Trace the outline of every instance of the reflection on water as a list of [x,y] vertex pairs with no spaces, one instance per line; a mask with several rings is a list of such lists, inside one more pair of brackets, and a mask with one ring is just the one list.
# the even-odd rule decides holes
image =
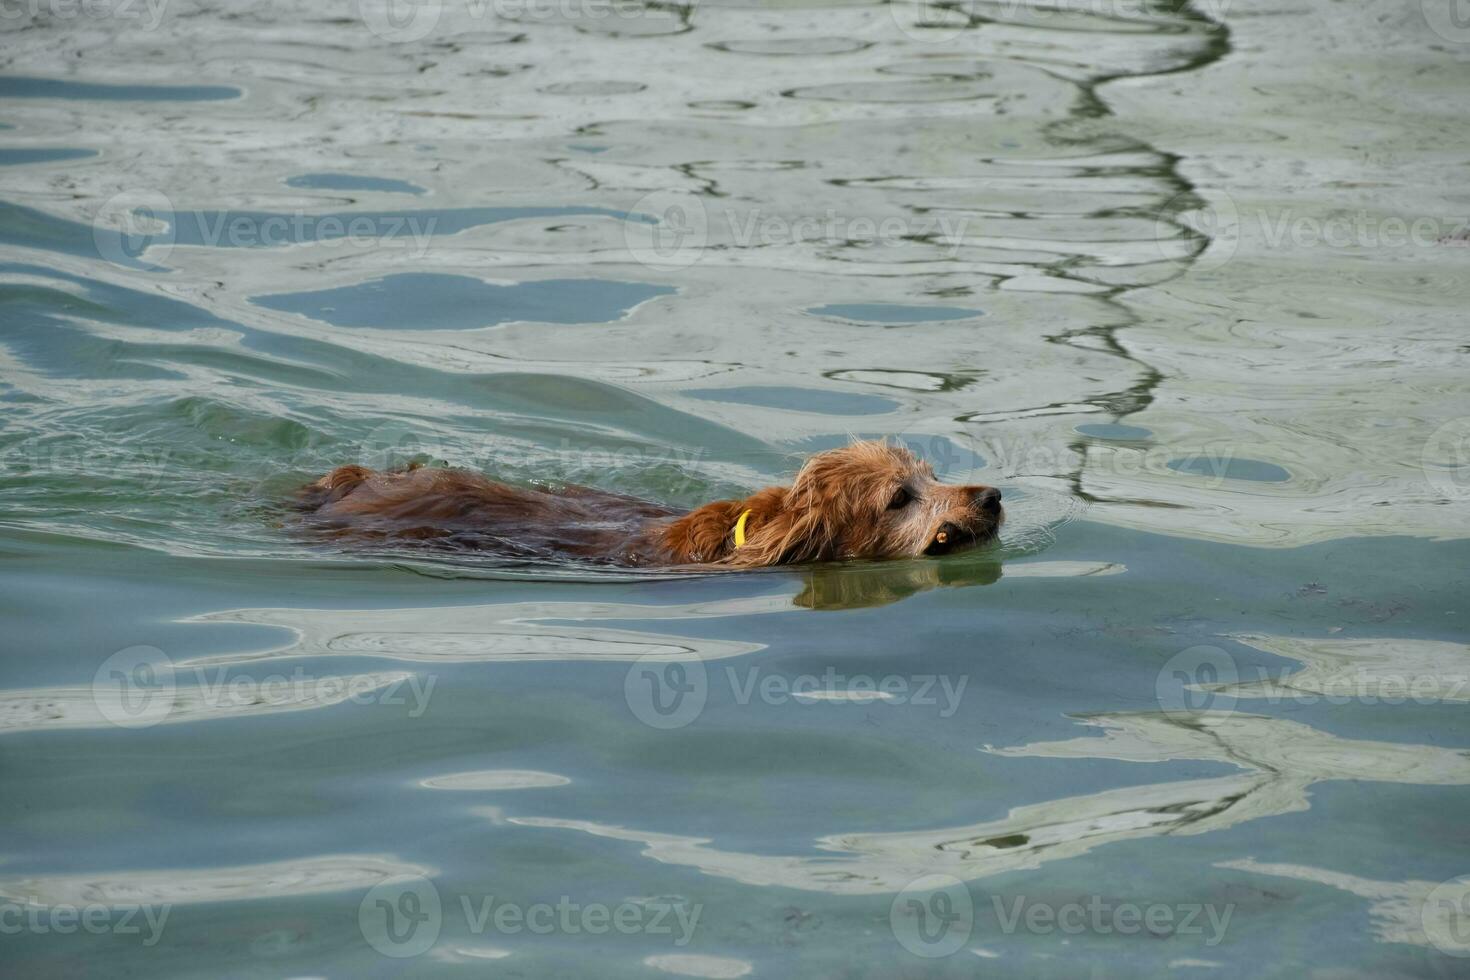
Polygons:
[[1470,754],[1463,749],[1340,738],[1296,722],[1235,712],[1228,714],[1203,714],[1181,718],[1165,714],[1108,714],[1083,719],[1084,723],[1102,728],[1104,736],[987,750],[1001,756],[1024,757],[1113,759],[1134,762],[1164,762],[1181,759],[1216,761],[1259,771],[1273,778],[1302,781],[1302,785],[1325,779],[1353,779],[1433,785],[1458,785],[1470,782]]
[[485,771],[448,774],[423,780],[422,785],[427,788],[450,790],[504,790],[554,787],[567,785],[571,782],[568,778],[553,773],[512,770],[489,770]]
[[1369,640],[1337,638],[1306,638],[1241,635],[1232,638],[1250,646],[1301,663],[1302,669],[1253,680],[1202,685],[1200,689],[1235,698],[1287,699],[1320,696],[1346,700],[1359,699],[1392,704],[1470,701],[1470,645],[1432,640],[1384,638]]
[[873,565],[819,568],[803,573],[804,586],[792,601],[794,605],[807,608],[840,610],[886,605],[933,588],[992,584],[1001,577],[1001,564],[995,560],[963,558],[952,562],[903,562],[891,566]]
[[892,304],[869,303],[865,304],[831,304],[809,310],[810,313],[859,321],[889,324],[901,324],[948,320],[966,319],[983,315],[981,310],[952,307],[907,306]]
[[[178,724],[206,720],[214,721],[324,708],[368,696],[375,692],[398,687],[413,677],[410,673],[389,671],[365,674],[315,677],[308,682],[296,683],[282,676],[277,683],[254,687],[246,694],[225,686],[209,686],[202,675],[198,686],[176,686],[171,679],[167,686],[169,705],[152,723]],[[98,684],[88,687],[51,687],[0,691],[0,735],[55,729],[108,729],[130,713],[126,695]]]
[[645,958],[644,963],[663,972],[680,976],[706,978],[713,980],[733,980],[751,973],[753,968],[749,962],[738,959],[697,954],[662,954]]
[[667,606],[602,603],[539,602],[416,609],[333,610],[288,608],[231,610],[202,614],[189,622],[240,623],[286,627],[296,638],[275,650],[200,658],[187,662],[191,665],[321,655],[371,656],[411,662],[624,661],[645,660],[654,661],[717,660],[755,652],[765,645],[746,641],[712,639],[590,625],[599,620],[680,620],[748,616],[790,608],[784,596]]
[[[237,9],[161,5],[144,17],[10,17],[0,99],[0,610],[7,622],[0,898],[19,903],[172,901],[184,905],[155,948],[83,933],[7,936],[7,966],[31,976],[111,971],[151,976],[419,976],[506,965],[532,976],[954,975],[983,964],[1007,975],[1160,975],[1188,968],[1441,975],[1464,927],[1466,494],[1463,223],[1464,36],[1437,4],[1306,4],[1263,11],[1224,3],[729,4],[316,4],[285,0]],[[310,547],[283,529],[282,499],[333,465],[434,459],[522,482],[585,482],[684,508],[789,478],[803,454],[845,441],[857,425],[915,446],[946,480],[1002,485],[1012,518],[998,547],[945,559],[737,575],[618,575]],[[912,956],[887,920],[896,893],[933,871],[1030,897],[1241,903],[1225,941],[1204,955],[1182,937],[977,933],[950,959]],[[708,907],[690,949],[646,935],[509,934],[452,921],[424,955],[402,962],[370,946],[359,917],[368,889],[398,874],[428,876],[453,914],[461,900],[617,902],[654,894]],[[277,665],[326,681],[433,686],[420,714],[316,694],[222,701],[190,678]],[[177,670],[167,725],[120,729],[94,690],[97,667],[121,647],[165,648]],[[649,659],[716,683],[699,717],[680,728],[655,728],[628,701],[630,668]],[[947,714],[842,681],[762,700],[760,682],[943,678],[955,700]],[[1215,646],[1235,675],[1169,675],[1176,653]],[[1159,712],[1165,680],[1216,709]],[[1393,238],[1394,221],[1440,233]]]
[[1216,863],[1217,867],[1238,870],[1253,874],[1283,877],[1332,887],[1367,900],[1372,930],[1379,941],[1429,947],[1458,957],[1470,954],[1470,880],[1462,879],[1447,882],[1374,880],[1324,869],[1285,863],[1264,863],[1248,858]]
[[11,75],[0,77],[0,98],[70,99],[92,101],[174,101],[191,102],[239,98],[243,94],[239,89],[223,86],[196,86],[129,84],[104,84]]
[[42,905],[87,905],[188,904],[298,896],[362,890],[394,876],[406,874],[431,875],[435,869],[398,861],[386,856],[364,855],[331,855],[265,864],[205,868],[182,868],[41,877],[0,877],[0,895],[13,901]]
[[97,151],[89,149],[49,148],[0,148],[0,166],[21,165],[66,160],[81,159],[97,155]]
[[[27,255],[113,285],[147,273],[180,300],[240,326],[236,333],[194,338],[179,354],[158,352],[147,331],[83,313],[71,322],[125,363],[155,367],[107,392],[73,390],[67,421],[19,407],[14,425],[35,440],[106,419],[130,399],[215,395],[229,414],[292,414],[324,456],[351,454],[367,435],[350,421],[435,422],[443,442],[489,441],[500,455],[587,438],[586,430],[549,423],[521,434],[485,415],[445,375],[532,364],[560,377],[634,385],[657,405],[681,404],[699,376],[719,376],[719,390],[810,391],[806,411],[771,414],[740,401],[694,412],[755,438],[735,456],[725,440],[704,440],[695,480],[748,488],[784,449],[839,432],[856,405],[893,416],[882,427],[951,438],[991,461],[990,481],[1084,493],[1097,520],[1191,536],[1283,546],[1356,533],[1453,533],[1464,495],[1427,492],[1420,450],[1464,392],[1451,364],[1464,288],[1454,248],[1293,245],[1271,229],[1360,207],[1389,175],[1403,219],[1442,216],[1440,159],[1425,149],[1382,174],[1345,167],[1371,147],[1431,146],[1447,128],[1342,91],[1300,126],[1269,125],[1340,49],[1377,71],[1386,29],[1405,48],[1404,77],[1442,78],[1452,65],[1426,21],[1360,12],[1316,30],[1321,10],[1225,24],[1188,5],[979,4],[934,15],[900,5],[824,6],[818,26],[787,9],[629,7],[606,17],[539,4],[498,17],[449,3],[409,26],[299,13],[289,39],[261,29],[260,17],[175,17],[86,46],[57,23],[35,24],[1,91],[25,140],[81,131],[122,161],[75,166],[66,196],[53,193],[49,167],[17,167],[3,239]],[[604,303],[584,321],[627,317],[589,337],[546,331],[566,310],[494,337],[424,339],[422,331],[465,327],[463,303],[442,303],[435,276],[553,290],[572,278],[678,291],[678,304]],[[251,389],[239,355],[252,330],[316,343],[316,356],[288,350],[267,390]],[[336,300],[385,281],[394,286],[370,336],[322,336],[314,318],[346,317]],[[1118,422],[1156,434],[1158,458],[1074,440],[1076,426]],[[423,379],[365,405],[352,398],[370,372],[362,354],[421,369]],[[883,378],[969,378],[981,366],[985,389],[921,382],[890,407]],[[132,77],[159,53],[201,83],[169,87]],[[127,505],[156,521],[190,498],[165,485]],[[1214,153],[1212,110],[1227,114],[1248,152]],[[45,371],[21,341],[12,351],[21,392],[44,399],[29,371]],[[660,55],[628,79],[624,46],[656,37]],[[190,442],[192,427],[175,420],[148,433],[147,447]],[[1386,392],[1374,415],[1337,408],[1368,388]],[[1310,196],[1271,193],[1293,169],[1312,175]],[[312,310],[260,307],[264,296],[320,296]],[[287,371],[306,360],[341,365],[330,378]],[[227,474],[266,467],[248,456],[220,463]],[[404,192],[433,198],[434,209],[399,208]],[[216,147],[239,166],[198,165]],[[206,52],[249,50],[226,67]],[[570,72],[561,46],[574,39],[580,57]],[[1365,128],[1348,148],[1342,119]],[[673,426],[656,425],[655,445],[675,439]],[[603,436],[647,435],[610,422]],[[1306,38],[1309,54],[1274,57]],[[1252,54],[1232,57],[1232,31]]]
[[[188,623],[233,623],[283,627],[293,633],[292,641],[270,650],[194,658],[183,662],[187,666],[324,655],[369,656],[412,662],[457,661],[469,662],[648,661],[715,660],[755,653],[766,648],[764,643],[689,636],[679,633],[594,626],[600,620],[659,622],[735,619],[788,612],[793,608],[840,610],[888,605],[929,589],[991,585],[1002,578],[1002,564],[994,559],[961,557],[953,561],[924,560],[825,566],[798,570],[795,574],[802,587],[795,595],[780,594],[679,604],[572,602],[536,602],[391,609],[332,609],[274,608],[220,610],[186,618]],[[1122,574],[1127,569],[1113,562],[1041,562],[1006,565],[1005,575],[1022,580]]]
[[1008,757],[1083,758],[1162,763],[1183,758],[1219,762],[1247,770],[1243,775],[1142,785],[1015,807],[1006,818],[972,825],[890,833],[830,834],[816,839],[814,848],[831,856],[805,857],[744,853],[712,847],[707,838],[641,831],[573,818],[511,817],[512,824],[570,830],[642,844],[644,856],[746,883],[852,895],[900,891],[917,878],[938,873],[970,881],[1076,857],[1103,845],[1149,837],[1213,833],[1243,822],[1309,809],[1308,788],[1320,780],[1351,779],[1430,785],[1470,785],[1470,753],[1433,746],[1342,739],[1294,722],[1242,714],[1182,719],[1163,714],[1113,715],[1085,719],[1106,731],[1104,736],[986,751]]
[[615,320],[648,299],[675,292],[668,287],[590,279],[541,281],[500,286],[468,277],[424,274],[402,274],[351,286],[312,292],[253,297],[253,302],[268,308],[297,313],[338,326],[402,329],[471,329],[515,321],[550,323],[588,323]]
[[285,182],[287,186],[300,188],[351,191],[375,191],[421,195],[426,193],[425,189],[408,181],[364,175],[337,173],[314,173],[300,175],[288,178]]

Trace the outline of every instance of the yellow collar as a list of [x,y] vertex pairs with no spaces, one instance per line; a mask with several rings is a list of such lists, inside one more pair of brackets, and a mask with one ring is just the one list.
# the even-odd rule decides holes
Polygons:
[[734,541],[736,549],[742,547],[746,542],[746,537],[745,528],[747,519],[751,513],[751,509],[746,509],[740,514],[734,527]]

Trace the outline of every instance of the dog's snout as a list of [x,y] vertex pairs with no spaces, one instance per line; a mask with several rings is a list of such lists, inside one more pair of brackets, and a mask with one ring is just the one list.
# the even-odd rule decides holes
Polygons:
[[1002,495],[999,489],[992,487],[979,488],[974,498],[976,506],[985,511],[993,513],[1000,510]]

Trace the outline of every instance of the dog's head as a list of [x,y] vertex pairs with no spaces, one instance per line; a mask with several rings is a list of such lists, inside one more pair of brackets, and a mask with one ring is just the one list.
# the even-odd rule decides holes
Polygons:
[[985,485],[960,486],[940,484],[928,463],[915,457],[906,447],[882,442],[860,442],[809,457],[789,488],[768,488],[743,503],[748,513],[745,543],[727,553],[726,562],[741,565],[767,565],[809,561],[913,557],[944,554],[993,539],[1004,519],[1000,490]]

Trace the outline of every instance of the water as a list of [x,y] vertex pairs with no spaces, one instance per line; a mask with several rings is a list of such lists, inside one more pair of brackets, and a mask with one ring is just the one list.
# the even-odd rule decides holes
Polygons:
[[[1470,951],[1467,581],[1470,498],[1464,130],[1470,35],[1438,1],[1289,6],[1236,1],[1185,4],[475,4],[90,7],[7,19],[0,125],[0,605],[6,626],[0,692],[0,921],[5,975],[342,976],[1456,976]],[[899,437],[950,479],[1001,485],[1011,517],[999,546],[943,559],[727,575],[606,571],[322,545],[292,532],[281,501],[330,466],[422,460],[477,467],[515,481],[579,481],[689,507],[789,477],[801,456],[856,436]]]
[[287,186],[314,189],[377,191],[396,192],[417,195],[426,194],[425,189],[409,182],[387,178],[335,173],[321,173],[300,175],[286,180]]

